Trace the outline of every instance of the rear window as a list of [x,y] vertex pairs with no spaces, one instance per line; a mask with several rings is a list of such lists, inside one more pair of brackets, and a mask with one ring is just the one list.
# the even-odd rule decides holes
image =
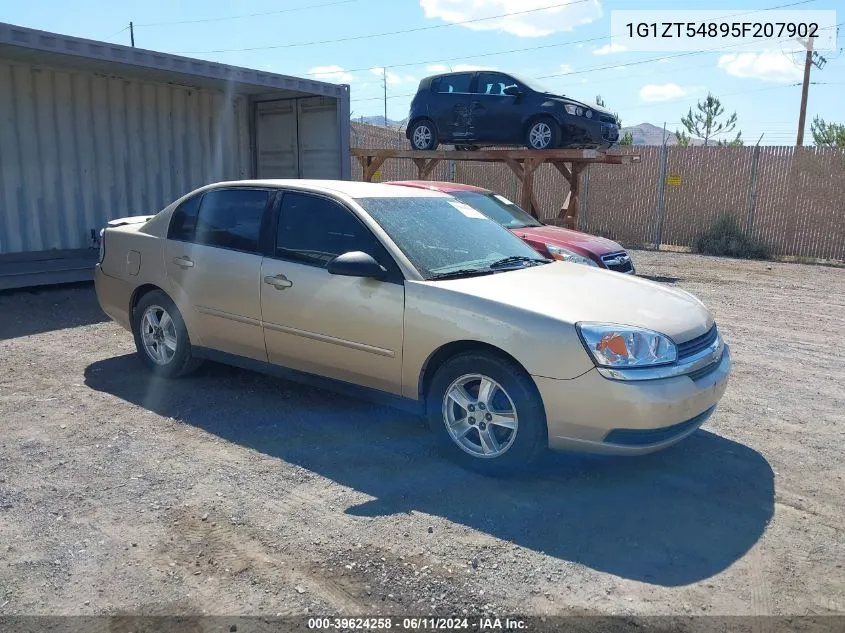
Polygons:
[[435,84],[435,91],[439,93],[468,93],[472,79],[472,74],[462,74],[460,75],[453,75],[441,77]]
[[263,218],[270,194],[267,190],[253,189],[224,189],[207,192],[204,196],[198,217],[194,241],[201,244],[257,253],[259,249],[259,240]]

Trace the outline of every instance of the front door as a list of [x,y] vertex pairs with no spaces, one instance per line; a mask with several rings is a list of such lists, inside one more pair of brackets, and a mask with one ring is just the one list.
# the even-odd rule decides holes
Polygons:
[[476,138],[486,141],[509,143],[522,142],[522,109],[520,105],[520,97],[505,94],[504,89],[509,86],[517,85],[514,79],[502,73],[480,72],[473,92],[470,106],[471,116],[476,133]]
[[[264,257],[262,268],[261,305],[267,354],[271,363],[396,394],[401,393],[401,374],[404,306],[404,285],[395,263],[384,248],[350,209],[329,198],[301,192],[285,192],[282,201],[273,256]],[[333,275],[326,270],[327,263],[337,255],[351,251],[363,251],[373,256],[391,272],[389,281]]]
[[267,360],[261,325],[260,278],[262,257],[259,244],[260,230],[274,193],[265,189],[243,188],[209,190],[202,195],[195,221],[187,223],[171,222],[179,225],[180,232],[167,240],[165,248],[165,264],[173,296],[184,316],[195,345],[258,360]]

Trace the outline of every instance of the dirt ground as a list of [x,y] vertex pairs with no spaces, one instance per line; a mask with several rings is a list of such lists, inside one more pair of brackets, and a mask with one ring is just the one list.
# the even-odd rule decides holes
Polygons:
[[845,613],[845,269],[709,258],[679,254],[638,252],[634,254],[640,274],[690,290],[711,307],[735,358],[734,374],[720,408],[700,432],[666,452],[639,458],[594,458],[551,454],[531,477],[491,480],[466,472],[440,457],[419,420],[375,405],[221,365],[207,364],[195,375],[173,382],[154,381],[136,358],[131,336],[100,313],[91,284],[0,293],[0,614],[458,614],[503,613],[796,615]]

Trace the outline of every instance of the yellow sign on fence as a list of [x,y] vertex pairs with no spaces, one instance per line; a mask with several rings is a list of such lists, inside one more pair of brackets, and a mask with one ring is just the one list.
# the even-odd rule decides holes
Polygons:
[[377,170],[373,173],[372,180],[375,182],[381,181],[382,175],[381,169]]
[[675,174],[671,174],[666,177],[666,184],[673,186],[678,186],[682,184],[682,179],[680,175]]

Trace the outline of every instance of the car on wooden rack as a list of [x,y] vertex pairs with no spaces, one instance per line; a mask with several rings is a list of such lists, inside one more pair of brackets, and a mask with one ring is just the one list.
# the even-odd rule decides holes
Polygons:
[[434,150],[442,143],[456,145],[456,149],[474,149],[480,146],[501,145],[524,145],[532,149],[576,148],[607,149],[620,139],[619,121],[611,111],[597,105],[590,105],[553,91],[537,83],[496,71],[484,70],[433,75],[422,79],[410,107],[406,136],[414,150]]
[[215,183],[186,194],[153,216],[116,221],[102,230],[100,260],[95,269],[96,294],[105,313],[132,333],[139,356],[154,375],[172,378],[189,373],[207,358],[377,399],[423,414],[445,450],[470,467],[487,472],[509,472],[527,465],[547,448],[634,455],[665,448],[692,434],[711,415],[727,386],[731,357],[709,310],[689,292],[587,266],[575,266],[543,257],[510,231],[462,201],[441,192],[386,184],[307,180],[258,180]]
[[474,208],[513,232],[541,254],[552,259],[602,268],[628,274],[635,274],[635,268],[629,253],[617,242],[595,235],[545,224],[505,197],[492,191],[479,187],[457,183],[419,180],[415,181],[391,181],[387,184],[434,190],[449,194]]

